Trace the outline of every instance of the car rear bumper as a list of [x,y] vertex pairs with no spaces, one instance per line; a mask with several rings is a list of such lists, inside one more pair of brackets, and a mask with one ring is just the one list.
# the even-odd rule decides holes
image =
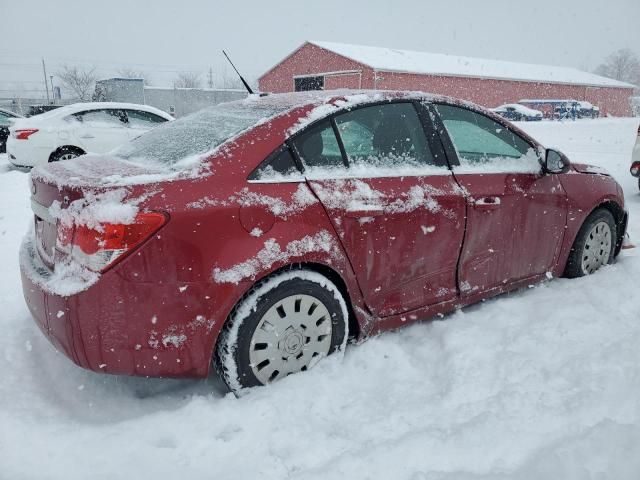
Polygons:
[[27,143],[31,140],[17,140],[9,135],[6,144],[6,152],[8,155],[9,162],[18,167],[33,167],[42,164],[48,163],[49,157],[51,150],[49,147],[42,147]]
[[[47,287],[54,274],[41,262],[31,239],[27,238],[23,243],[20,254],[20,265],[24,297],[34,321],[56,349],[82,368],[104,373],[158,377],[204,377],[208,375],[213,345],[222,323],[206,315],[197,304],[187,302],[176,294],[178,287],[159,284],[135,284],[125,281],[112,270],[104,274],[94,283],[88,283],[85,289],[71,295],[63,295]],[[190,295],[198,295],[197,286],[192,284]],[[201,299],[212,293],[203,291]]]

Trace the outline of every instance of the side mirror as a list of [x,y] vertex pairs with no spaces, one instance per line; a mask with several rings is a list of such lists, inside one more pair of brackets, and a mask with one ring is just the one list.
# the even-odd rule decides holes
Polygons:
[[543,166],[544,173],[559,174],[568,172],[570,168],[570,163],[569,159],[565,155],[558,151],[553,149],[547,149]]

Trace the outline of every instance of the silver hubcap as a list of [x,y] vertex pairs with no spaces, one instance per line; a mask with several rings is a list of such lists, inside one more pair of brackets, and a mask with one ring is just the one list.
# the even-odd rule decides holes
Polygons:
[[582,262],[582,269],[584,274],[590,274],[594,272],[603,265],[609,262],[611,251],[611,230],[609,226],[606,222],[598,222],[587,235],[583,251]]
[[63,161],[64,160],[69,160],[77,157],[79,155],[77,155],[73,153],[65,153],[59,157],[59,160]]
[[260,320],[251,340],[249,357],[251,369],[258,380],[265,385],[293,373],[306,370],[314,365],[320,359],[328,354],[331,346],[332,327],[331,316],[325,305],[317,298],[307,295],[295,295],[284,298],[272,306]]

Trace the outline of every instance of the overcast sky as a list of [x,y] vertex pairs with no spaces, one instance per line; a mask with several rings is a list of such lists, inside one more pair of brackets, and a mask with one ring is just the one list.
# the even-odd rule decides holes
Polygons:
[[0,97],[6,97],[10,90],[43,90],[40,58],[45,57],[49,74],[55,74],[62,64],[95,66],[99,77],[112,77],[121,66],[146,71],[153,84],[170,86],[178,71],[200,72],[204,84],[211,66],[215,75],[229,74],[220,51],[224,47],[245,76],[253,80],[308,39],[340,42],[516,61],[569,66],[592,70],[613,50],[628,47],[640,54],[640,0],[534,0],[526,2],[509,0],[367,1],[350,0],[309,2],[304,0],[215,2],[211,1],[58,0],[0,0],[0,16],[3,34],[0,43]]

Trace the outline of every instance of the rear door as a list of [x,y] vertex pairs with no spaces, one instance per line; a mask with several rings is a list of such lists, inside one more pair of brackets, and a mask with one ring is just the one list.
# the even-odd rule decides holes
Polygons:
[[550,271],[555,263],[563,236],[567,212],[566,195],[557,175],[542,174],[537,148],[520,135],[482,113],[458,106],[448,105],[435,105],[446,134],[441,135],[449,149],[455,178],[467,193],[467,227],[459,265],[460,290],[464,296]]
[[88,152],[97,153],[105,153],[128,141],[129,137],[127,122],[127,118],[123,110],[117,109],[100,109],[98,110],[91,110],[74,114],[73,117],[76,121],[73,125],[73,134],[78,145]]
[[380,316],[392,315],[454,298],[457,294],[456,281],[456,266],[464,230],[464,199],[451,174],[442,151],[434,151],[430,144],[436,134],[426,135],[417,107],[408,101],[361,107],[321,122],[294,140],[293,144],[303,164],[308,183],[323,204],[342,242],[353,267],[367,305],[372,312]]

